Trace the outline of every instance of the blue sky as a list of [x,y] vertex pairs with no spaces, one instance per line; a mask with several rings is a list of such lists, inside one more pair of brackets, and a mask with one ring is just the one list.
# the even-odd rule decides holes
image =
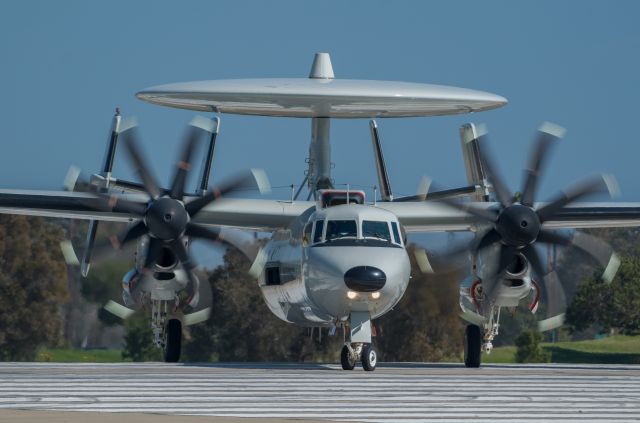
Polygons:
[[[59,188],[71,163],[89,171],[97,171],[103,156],[110,120],[116,105],[127,115],[137,115],[144,141],[159,179],[169,179],[181,135],[194,113],[155,106],[136,100],[134,92],[153,85],[192,80],[255,77],[307,77],[315,51],[330,52],[336,77],[408,81],[451,85],[493,92],[507,97],[510,103],[502,109],[473,115],[445,117],[379,120],[393,189],[398,193],[414,194],[421,176],[427,174],[445,186],[463,185],[465,177],[458,137],[458,126],[468,121],[486,123],[492,135],[491,148],[513,190],[517,188],[535,130],[546,119],[568,128],[567,135],[555,153],[541,186],[541,201],[579,177],[603,170],[617,176],[624,200],[640,201],[637,116],[640,75],[639,2],[543,1],[530,2],[490,1],[393,2],[383,1],[231,1],[88,2],[84,1],[5,1],[0,14],[0,73],[2,153],[0,157],[0,188]],[[224,116],[214,166],[213,181],[248,167],[264,167],[275,187],[297,183],[303,179],[308,146],[310,122],[304,119]],[[334,176],[336,182],[374,186],[376,179],[366,120],[332,121]],[[115,168],[116,176],[131,177],[127,163],[120,159]],[[275,190],[274,195],[287,198],[289,190]]]

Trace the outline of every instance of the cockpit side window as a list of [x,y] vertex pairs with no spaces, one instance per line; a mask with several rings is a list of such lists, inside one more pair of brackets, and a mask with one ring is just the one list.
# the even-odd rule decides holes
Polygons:
[[322,239],[322,234],[324,226],[324,220],[319,220],[315,222],[315,226],[314,233],[313,242],[314,244],[320,242]]
[[326,235],[325,237],[327,241],[335,239],[347,237],[357,238],[357,225],[355,220],[330,220],[327,224]]
[[402,245],[401,239],[398,227],[398,224],[395,222],[391,222],[392,229],[393,233],[394,243],[401,245]]
[[375,221],[363,220],[362,226],[363,238],[373,238],[385,240],[390,242],[391,238],[389,230],[389,226],[387,221]]
[[311,223],[310,223],[305,226],[303,234],[303,241],[304,245],[307,245],[310,241],[311,237],[312,227]]

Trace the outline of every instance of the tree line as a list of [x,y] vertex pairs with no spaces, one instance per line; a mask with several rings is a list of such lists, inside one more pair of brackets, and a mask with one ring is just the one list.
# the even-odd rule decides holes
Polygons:
[[[119,321],[101,310],[101,305],[110,299],[120,299],[120,279],[132,263],[125,261],[113,261],[94,269],[87,280],[80,280],[78,268],[66,267],[58,246],[60,241],[70,237],[81,243],[84,225],[39,218],[4,215],[0,218],[0,360],[33,360],[42,346],[80,347],[100,346],[99,335],[78,336],[73,328],[93,319],[99,322],[91,331],[111,333],[115,342],[123,347],[123,358],[135,360],[159,359],[160,355],[151,344],[149,325],[146,316],[137,316],[126,322],[123,331]],[[256,282],[246,274],[249,262],[235,250],[227,250],[222,264],[204,276],[213,290],[213,311],[209,321],[185,329],[184,359],[190,361],[337,361],[342,339],[340,330],[332,337],[327,330],[301,328],[281,321],[271,314],[264,302]],[[591,231],[612,244],[621,256],[621,268],[613,282],[607,286],[597,279],[594,264],[573,250],[563,251],[558,261],[558,267],[571,299],[565,328],[555,334],[566,339],[584,339],[597,333],[618,332],[626,334],[640,334],[640,231],[635,229]],[[423,275],[412,258],[412,278],[404,297],[389,313],[375,321],[377,335],[374,339],[384,361],[457,361],[461,358],[464,324],[459,317],[458,298],[460,274]],[[499,342],[512,345],[523,330],[533,328],[538,317],[532,316],[524,306],[503,314]]]

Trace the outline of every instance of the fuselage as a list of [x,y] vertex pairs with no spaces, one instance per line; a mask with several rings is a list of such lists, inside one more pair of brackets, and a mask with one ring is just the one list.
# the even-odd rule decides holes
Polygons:
[[291,229],[276,231],[266,246],[267,262],[259,283],[266,302],[272,312],[282,320],[305,326],[324,326],[347,320],[351,312],[366,311],[374,318],[386,313],[399,301],[406,289],[410,276],[410,265],[400,225],[394,214],[371,205],[345,204],[316,210],[300,217],[300,222]]

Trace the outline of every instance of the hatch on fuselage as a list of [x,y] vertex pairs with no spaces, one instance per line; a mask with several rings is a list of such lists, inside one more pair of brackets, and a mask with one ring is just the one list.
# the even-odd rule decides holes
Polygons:
[[328,190],[320,190],[318,198],[318,208],[322,209],[335,206],[349,204],[354,204],[363,205],[365,202],[365,195],[364,191],[342,190],[326,189]]

